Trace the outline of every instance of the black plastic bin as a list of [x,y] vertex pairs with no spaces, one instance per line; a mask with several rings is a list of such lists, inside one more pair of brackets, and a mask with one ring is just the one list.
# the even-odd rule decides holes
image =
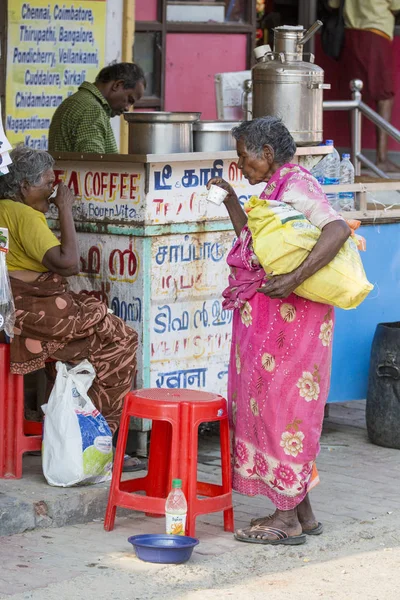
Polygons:
[[369,439],[373,444],[391,448],[400,449],[400,322],[378,324],[372,344],[366,408],[366,420]]

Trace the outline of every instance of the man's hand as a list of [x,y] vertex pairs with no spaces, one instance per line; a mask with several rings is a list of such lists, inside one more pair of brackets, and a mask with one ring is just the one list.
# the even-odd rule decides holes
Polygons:
[[274,299],[282,298],[287,298],[300,284],[295,274],[293,273],[286,274],[280,275],[275,275],[268,276],[268,281],[256,290],[261,293],[267,296]]

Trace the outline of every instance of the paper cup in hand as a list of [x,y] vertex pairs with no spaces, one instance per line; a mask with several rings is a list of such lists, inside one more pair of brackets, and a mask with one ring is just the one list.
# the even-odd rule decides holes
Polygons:
[[228,192],[220,187],[212,184],[208,192],[207,199],[208,201],[213,203],[220,206],[225,199],[228,194]]
[[52,200],[56,197],[58,189],[58,183],[55,187],[54,185],[53,191],[49,197],[48,200]]

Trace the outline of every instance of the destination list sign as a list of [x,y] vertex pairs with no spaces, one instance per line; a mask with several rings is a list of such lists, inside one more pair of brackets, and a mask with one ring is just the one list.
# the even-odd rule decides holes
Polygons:
[[6,127],[8,138],[13,145],[22,142],[29,147],[46,150],[48,146],[48,131],[53,113],[65,98],[74,93],[83,81],[93,81],[104,63],[106,0],[89,0],[54,2],[39,0],[28,2],[14,0],[9,3],[8,16],[8,37],[6,107]]

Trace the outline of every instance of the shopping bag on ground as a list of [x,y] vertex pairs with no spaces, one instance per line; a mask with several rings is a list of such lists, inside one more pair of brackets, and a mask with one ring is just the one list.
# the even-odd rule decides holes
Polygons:
[[42,463],[44,476],[50,485],[65,487],[103,482],[111,479],[113,453],[112,452],[112,434],[105,419],[94,406],[87,393],[93,382],[95,375],[95,370],[88,360],[87,359],[74,367],[61,362],[56,363],[57,374],[55,383],[47,404],[41,407],[45,413],[42,454]]

